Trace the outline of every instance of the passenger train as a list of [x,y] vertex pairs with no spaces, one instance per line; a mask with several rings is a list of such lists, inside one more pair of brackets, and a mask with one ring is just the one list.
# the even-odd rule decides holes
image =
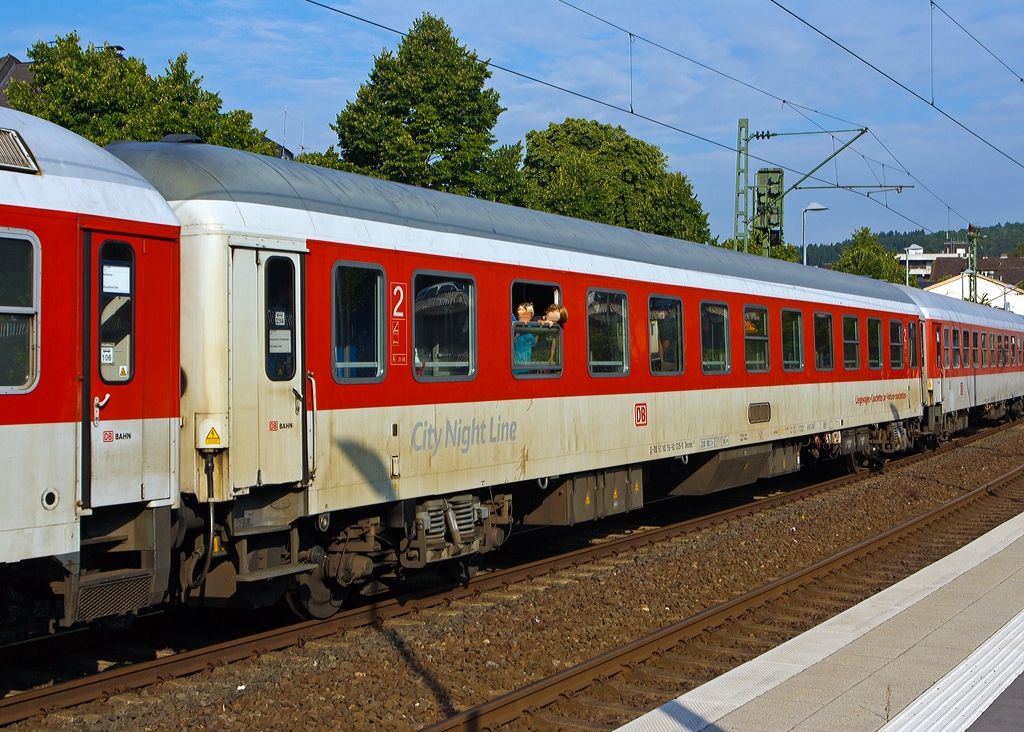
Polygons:
[[[103,149],[40,119],[0,108],[0,580],[56,596],[54,628],[132,613],[167,602],[253,608],[286,598],[303,616],[328,617],[351,591],[376,593],[413,569],[434,565],[467,582],[484,553],[498,548],[516,525],[573,525],[634,509],[665,495],[699,495],[798,470],[807,461],[842,457],[857,470],[892,453],[943,440],[971,420],[1020,415],[1024,388],[1024,320],[1014,314],[883,282],[196,143],[115,143]],[[520,303],[562,306],[560,323],[516,319]]]

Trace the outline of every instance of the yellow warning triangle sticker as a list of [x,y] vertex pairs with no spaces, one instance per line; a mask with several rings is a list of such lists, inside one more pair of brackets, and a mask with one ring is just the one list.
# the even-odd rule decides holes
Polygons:
[[215,428],[211,428],[208,433],[205,439],[205,443],[208,445],[218,445],[222,442]]

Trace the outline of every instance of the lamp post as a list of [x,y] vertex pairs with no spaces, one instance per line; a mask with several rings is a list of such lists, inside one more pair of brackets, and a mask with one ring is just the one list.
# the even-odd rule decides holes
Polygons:
[[906,273],[906,278],[905,283],[909,288],[909,277],[910,271],[909,256],[909,252],[913,245],[904,248],[905,255]]
[[974,273],[973,269],[968,268],[961,272],[961,300],[965,300],[963,283],[965,274],[969,279]]
[[817,203],[811,203],[802,209],[803,227],[802,235],[803,247],[803,265],[807,266],[807,255],[806,226],[806,216],[808,211],[814,212],[827,210],[827,207]]

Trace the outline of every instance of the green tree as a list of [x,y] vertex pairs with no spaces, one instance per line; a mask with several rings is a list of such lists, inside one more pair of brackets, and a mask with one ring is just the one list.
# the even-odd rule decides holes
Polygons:
[[275,151],[274,143],[263,141],[264,131],[252,128],[252,114],[241,110],[221,113],[222,101],[218,94],[201,89],[202,79],[187,69],[187,53],[170,61],[163,75],[151,77],[144,62],[134,57],[125,58],[105,42],[101,48],[89,43],[83,51],[80,37],[73,32],[57,38],[52,45],[39,41],[28,50],[33,76],[30,82],[12,82],[6,91],[12,108],[49,120],[101,145],[120,139],[152,141],[173,133],[194,134],[209,143],[269,154]]
[[529,186],[527,201],[529,207],[569,216],[700,242],[711,241],[707,218],[685,175],[668,172],[666,157],[659,148],[627,134],[625,129],[589,120],[568,118],[562,123],[552,123],[544,130],[527,132],[523,174]]
[[[771,247],[769,254],[770,258],[797,263],[802,262],[802,254],[799,248],[787,242],[783,238],[782,244]],[[766,235],[761,231],[755,229],[750,232],[750,239],[747,249],[747,253],[759,256],[762,255]],[[729,238],[719,244],[717,241],[712,241],[712,245],[728,249],[733,249],[733,239]],[[738,251],[743,251],[742,245]]]
[[[904,283],[906,276],[905,269],[894,253],[887,252],[881,245],[877,234],[873,234],[869,228],[863,227],[853,232],[851,245],[844,250],[838,261],[831,268],[837,271],[866,276],[895,283]],[[911,284],[916,287],[916,277],[911,277]]]
[[[348,102],[332,127],[338,136],[337,167],[392,180],[450,192],[515,203],[523,201],[524,190],[519,171],[521,148],[517,145],[492,148],[496,141],[491,131],[504,108],[500,106],[498,92],[484,85],[491,75],[485,62],[456,41],[444,20],[424,13],[413,25],[395,53],[385,50],[376,58],[367,82],[360,86],[354,102]],[[302,160],[316,163],[331,162],[330,155],[325,158],[306,156]]]

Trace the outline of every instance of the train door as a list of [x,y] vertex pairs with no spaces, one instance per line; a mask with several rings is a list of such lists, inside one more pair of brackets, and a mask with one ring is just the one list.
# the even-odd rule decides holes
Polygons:
[[85,273],[84,282],[83,373],[89,376],[83,402],[83,504],[86,508],[170,498],[176,468],[178,376],[176,337],[177,329],[175,283],[177,270],[172,241],[87,231],[83,238]]
[[231,482],[236,490],[264,484],[298,483],[305,479],[304,338],[301,256],[297,253],[236,248],[232,250],[231,303]]
[[926,406],[929,403],[928,390],[928,377],[929,367],[927,345],[927,336],[926,323],[918,320],[916,332],[912,334],[912,338],[917,338],[919,343],[920,365],[919,375],[922,401]]

